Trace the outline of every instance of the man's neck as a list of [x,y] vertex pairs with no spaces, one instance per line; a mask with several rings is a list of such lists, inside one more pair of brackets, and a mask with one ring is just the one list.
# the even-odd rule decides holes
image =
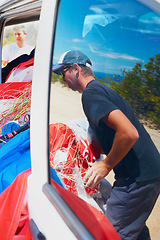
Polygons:
[[17,42],[17,44],[19,48],[23,48],[24,47],[24,43],[22,42]]
[[82,91],[82,93],[85,89],[88,83],[92,81],[92,80],[96,80],[95,79],[93,76],[89,76],[89,77],[86,78],[86,76],[81,83]]

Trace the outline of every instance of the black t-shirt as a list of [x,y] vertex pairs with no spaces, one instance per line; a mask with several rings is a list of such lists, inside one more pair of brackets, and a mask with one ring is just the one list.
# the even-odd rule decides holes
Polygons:
[[114,167],[115,177],[116,179],[121,178],[134,178],[138,182],[158,178],[160,177],[160,155],[149,135],[143,126],[138,120],[134,114],[131,108],[121,96],[113,90],[101,83],[93,79],[87,86],[82,95],[82,101],[83,107],[85,114],[88,119],[89,123],[96,135],[97,139],[106,155],[109,153],[112,146],[115,134],[115,131],[107,126],[101,119],[108,114],[113,111],[117,109],[121,110],[127,117],[137,129],[140,137],[128,153],[122,160],[121,162]]

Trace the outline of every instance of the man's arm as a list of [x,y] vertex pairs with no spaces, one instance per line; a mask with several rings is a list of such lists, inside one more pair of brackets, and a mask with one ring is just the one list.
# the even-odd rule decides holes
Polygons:
[[9,45],[5,45],[2,50],[2,67],[4,67],[8,64],[9,60],[9,53],[10,55],[9,49]]
[[84,179],[84,182],[86,182],[86,187],[93,187],[99,183],[103,178],[107,176],[110,171],[122,160],[132,147],[138,139],[139,137],[138,131],[136,129],[126,116],[119,110],[114,110],[108,115],[102,118],[102,120],[106,125],[115,130],[115,135],[112,147],[109,153],[103,161],[96,162],[92,164],[91,163],[91,167],[87,172]]

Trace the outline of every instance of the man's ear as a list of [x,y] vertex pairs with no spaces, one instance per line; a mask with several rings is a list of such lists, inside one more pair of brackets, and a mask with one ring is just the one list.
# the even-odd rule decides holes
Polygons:
[[73,66],[73,68],[76,72],[77,79],[79,77],[80,69],[79,65],[76,63],[74,63]]
[[74,70],[80,71],[80,66],[76,63],[74,63],[73,66]]
[[76,70],[78,65],[77,63],[73,63],[73,66]]

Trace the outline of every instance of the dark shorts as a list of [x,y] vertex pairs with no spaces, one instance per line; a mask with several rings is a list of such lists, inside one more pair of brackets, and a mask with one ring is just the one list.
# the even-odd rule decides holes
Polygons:
[[[113,188],[111,192],[110,198],[108,199],[107,204],[106,215],[113,225],[123,240],[150,239],[142,236],[142,230],[145,226],[145,223],[151,212],[154,206],[160,192],[160,179],[144,182],[138,183],[133,180],[129,180],[125,181],[126,180],[119,179],[114,183]],[[141,238],[137,237],[141,234]]]

